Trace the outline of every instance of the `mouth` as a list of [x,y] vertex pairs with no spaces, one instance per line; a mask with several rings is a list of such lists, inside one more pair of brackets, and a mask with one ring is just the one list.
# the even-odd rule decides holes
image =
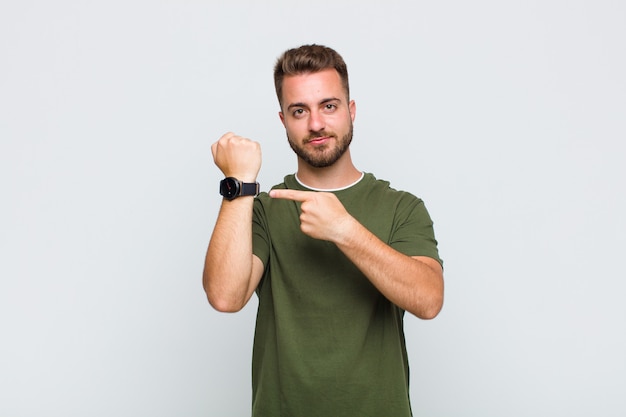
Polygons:
[[332,139],[332,136],[323,136],[321,137],[310,138],[304,143],[309,144],[315,146],[322,145],[326,143]]

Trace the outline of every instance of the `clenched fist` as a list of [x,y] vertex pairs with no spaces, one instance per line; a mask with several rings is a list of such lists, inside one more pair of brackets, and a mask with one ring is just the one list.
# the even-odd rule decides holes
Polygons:
[[238,136],[231,132],[223,135],[218,141],[213,144],[211,148],[214,161],[218,168],[223,172],[226,177],[234,177],[245,182],[255,182],[260,169],[262,160],[260,144],[249,139]]

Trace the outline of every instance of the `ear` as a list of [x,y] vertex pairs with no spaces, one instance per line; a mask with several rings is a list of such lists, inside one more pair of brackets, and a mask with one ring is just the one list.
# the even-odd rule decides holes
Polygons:
[[284,127],[285,125],[284,115],[281,110],[278,114],[282,124],[283,124]]
[[349,103],[349,110],[352,121],[354,122],[356,115],[356,104],[354,100],[351,100]]

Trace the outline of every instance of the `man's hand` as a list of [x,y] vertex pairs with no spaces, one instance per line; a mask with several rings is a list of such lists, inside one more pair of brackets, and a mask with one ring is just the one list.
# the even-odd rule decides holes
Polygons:
[[234,177],[245,182],[255,182],[260,169],[262,160],[260,144],[245,138],[238,136],[231,132],[225,134],[216,142],[211,147],[213,158],[215,163],[225,176],[230,177]]
[[346,210],[342,204],[334,194],[325,192],[317,192],[282,189],[275,189],[270,192],[270,197],[275,198],[284,199],[301,202],[301,212],[300,219],[302,232],[311,237],[316,239],[329,241],[337,243],[343,239],[349,231],[354,219]]

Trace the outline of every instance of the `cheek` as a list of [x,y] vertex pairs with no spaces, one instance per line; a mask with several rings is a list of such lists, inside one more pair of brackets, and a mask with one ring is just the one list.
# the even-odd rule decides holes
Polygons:
[[290,121],[287,123],[285,123],[285,128],[287,132],[287,134],[291,137],[297,137],[303,133],[304,132],[306,132],[306,126],[305,124],[300,122],[301,121]]
[[297,139],[298,138],[298,134],[293,130],[292,126],[288,125],[285,125],[285,131],[287,136],[289,140],[293,141]]

